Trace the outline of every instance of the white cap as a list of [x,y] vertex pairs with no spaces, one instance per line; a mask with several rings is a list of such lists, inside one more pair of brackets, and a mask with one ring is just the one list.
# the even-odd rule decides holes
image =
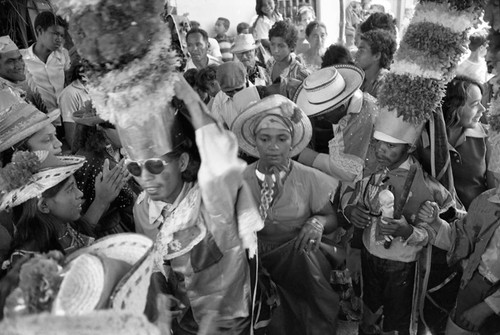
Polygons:
[[0,53],[5,53],[10,51],[19,50],[16,44],[12,41],[8,35],[4,36],[1,36],[0,39]]

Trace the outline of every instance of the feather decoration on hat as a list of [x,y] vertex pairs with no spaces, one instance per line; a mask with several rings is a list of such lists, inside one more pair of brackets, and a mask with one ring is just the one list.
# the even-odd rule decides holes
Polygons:
[[393,64],[380,91],[378,100],[381,110],[396,110],[399,116],[403,117],[404,121],[417,125],[427,121],[440,105],[445,93],[445,87],[455,74],[456,66],[467,48],[471,28],[478,23],[481,12],[486,4],[487,0],[421,0],[415,9],[414,15],[402,39]]

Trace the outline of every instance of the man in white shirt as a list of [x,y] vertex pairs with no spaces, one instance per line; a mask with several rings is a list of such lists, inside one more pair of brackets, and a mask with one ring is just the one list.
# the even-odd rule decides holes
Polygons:
[[37,87],[45,103],[49,112],[58,108],[57,98],[64,88],[65,78],[65,71],[68,71],[70,67],[70,59],[68,51],[63,48],[64,39],[67,23],[60,17],[51,12],[42,12],[36,18],[34,24],[37,41],[27,49],[21,51],[26,64],[28,84],[32,87]]
[[191,57],[186,64],[185,71],[194,68],[200,70],[210,65],[219,65],[223,63],[220,60],[208,54],[208,49],[209,45],[208,38],[208,34],[202,29],[193,28],[186,34],[187,48]]
[[34,90],[29,87],[26,80],[25,64],[20,51],[15,43],[14,43],[7,34],[6,36],[0,36],[0,90],[8,90],[21,102],[27,101],[35,105],[41,112],[47,112],[45,105],[39,93],[36,89]]

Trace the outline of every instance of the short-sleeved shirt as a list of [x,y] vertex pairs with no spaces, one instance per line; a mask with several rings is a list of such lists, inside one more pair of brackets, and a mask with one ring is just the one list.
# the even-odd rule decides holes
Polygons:
[[264,15],[262,16],[257,17],[255,21],[254,20],[253,31],[253,35],[256,41],[263,39],[269,39],[269,31],[276,22],[283,20],[282,16],[280,14],[274,13],[272,17],[273,18],[270,18]]
[[26,65],[26,69],[28,73],[27,78],[29,85],[37,87],[49,112],[59,107],[58,106],[57,99],[63,90],[65,81],[65,71],[69,70],[70,66],[70,59],[68,51],[64,48],[62,48],[52,52],[49,56],[45,64],[38,56],[34,54],[33,50],[34,44],[27,49],[20,50]]
[[73,113],[77,111],[82,108],[85,104],[85,102],[91,100],[90,96],[87,89],[80,80],[74,81],[63,90],[58,99],[58,103],[61,110],[61,114],[63,122],[74,123],[73,117]]

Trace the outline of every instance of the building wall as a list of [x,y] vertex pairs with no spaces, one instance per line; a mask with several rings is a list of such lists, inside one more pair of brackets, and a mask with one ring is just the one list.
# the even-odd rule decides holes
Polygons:
[[230,19],[230,26],[229,35],[236,35],[236,25],[241,22],[246,22],[250,24],[252,19],[256,16],[255,9],[255,0],[176,0],[178,16],[187,13],[190,20],[194,20],[200,22],[201,28],[207,31],[210,37],[211,36],[215,35],[213,28],[218,17],[224,17]]

